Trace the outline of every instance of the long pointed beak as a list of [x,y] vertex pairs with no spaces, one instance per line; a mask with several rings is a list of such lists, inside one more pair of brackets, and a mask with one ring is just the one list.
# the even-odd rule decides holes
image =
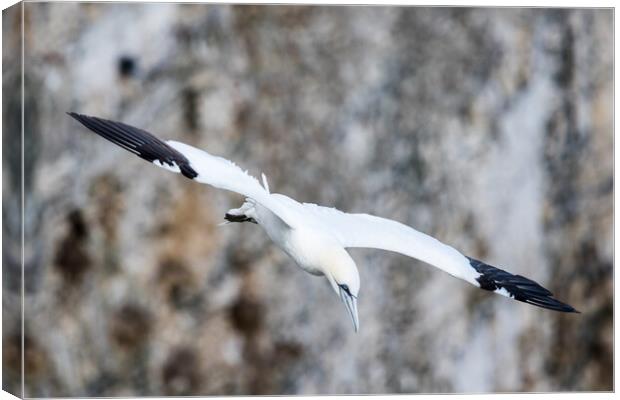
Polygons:
[[357,298],[348,294],[340,287],[340,296],[347,309],[352,320],[354,326],[355,332],[359,332],[359,322],[357,306]]

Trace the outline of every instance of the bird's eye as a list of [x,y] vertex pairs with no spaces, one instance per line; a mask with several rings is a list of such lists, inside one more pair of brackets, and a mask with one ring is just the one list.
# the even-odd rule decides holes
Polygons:
[[339,286],[349,295],[351,295],[351,293],[349,289],[348,285],[344,284],[340,285]]

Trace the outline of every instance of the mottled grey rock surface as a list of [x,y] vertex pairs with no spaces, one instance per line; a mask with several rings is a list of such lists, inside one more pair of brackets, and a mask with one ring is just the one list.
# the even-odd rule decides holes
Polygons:
[[[27,396],[391,393],[612,390],[612,120],[612,13],[608,10],[238,6],[25,3],[25,277],[25,378]],[[227,209],[240,206],[242,197],[203,186],[153,167],[91,134],[64,113],[74,111],[123,121],[232,159],[256,175],[265,170],[273,190],[301,200],[394,218],[449,243],[466,254],[538,281],[583,313],[576,316],[554,313],[486,293],[416,260],[377,251],[351,251],[361,271],[360,334],[354,334],[346,311],[324,280],[305,275],[251,223],[217,227]],[[4,12],[3,311],[4,386],[11,391],[19,389],[19,287],[20,83],[19,75],[20,13]]]

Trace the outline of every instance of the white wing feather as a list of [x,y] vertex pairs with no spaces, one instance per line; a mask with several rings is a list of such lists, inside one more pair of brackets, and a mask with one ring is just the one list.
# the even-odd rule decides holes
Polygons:
[[277,196],[270,195],[268,189],[262,187],[258,181],[229,160],[215,156],[189,145],[175,141],[163,141],[150,133],[146,131],[121,122],[70,112],[69,115],[100,136],[108,140],[157,166],[176,173],[180,173],[193,180],[238,193],[250,198],[259,203],[279,217],[284,222],[291,227],[298,223],[295,219],[295,210],[288,209]]
[[288,208],[280,201],[278,197],[270,194],[259,182],[256,178],[248,174],[231,161],[221,157],[211,155],[205,151],[183,143],[175,141],[166,141],[166,144],[178,151],[187,158],[191,166],[199,175],[193,180],[219,188],[235,192],[251,198],[270,210],[280,218],[287,224],[293,228],[296,224],[295,211]]
[[434,238],[401,223],[391,220],[366,214],[348,214],[334,208],[323,207],[313,204],[303,203],[304,210],[317,218],[323,226],[327,230],[346,248],[366,248],[381,249],[398,253],[421,260],[470,283],[478,287],[480,284],[475,280],[481,275],[472,268],[468,259],[455,249]]

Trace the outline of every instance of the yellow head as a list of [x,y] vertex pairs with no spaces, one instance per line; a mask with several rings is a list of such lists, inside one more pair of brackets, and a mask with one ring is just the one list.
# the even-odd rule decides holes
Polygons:
[[356,332],[359,330],[359,321],[357,307],[357,299],[360,287],[360,280],[358,270],[353,260],[347,252],[342,248],[335,248],[324,254],[323,266],[324,265],[323,271],[333,289],[339,296],[346,307],[351,318]]

